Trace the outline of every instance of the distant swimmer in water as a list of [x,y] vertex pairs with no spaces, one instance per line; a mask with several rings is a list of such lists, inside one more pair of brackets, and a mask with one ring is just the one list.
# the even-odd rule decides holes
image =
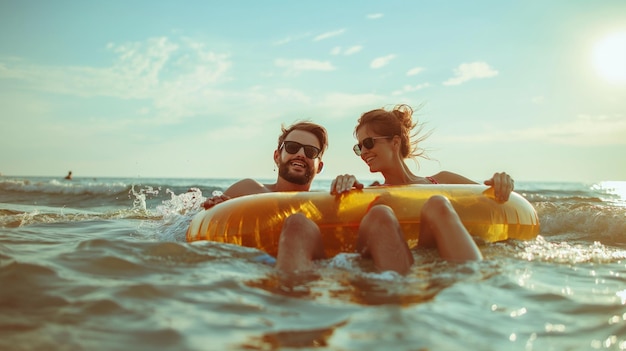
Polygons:
[[72,180],[72,171],[69,171],[68,174],[64,179],[68,180]]

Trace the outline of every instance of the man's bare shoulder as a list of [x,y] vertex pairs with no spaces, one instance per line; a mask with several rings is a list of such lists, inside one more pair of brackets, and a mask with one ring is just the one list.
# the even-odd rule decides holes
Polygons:
[[235,183],[228,188],[224,193],[226,195],[232,198],[242,196],[249,195],[253,194],[266,193],[271,191],[267,186],[253,179],[249,178],[245,178]]

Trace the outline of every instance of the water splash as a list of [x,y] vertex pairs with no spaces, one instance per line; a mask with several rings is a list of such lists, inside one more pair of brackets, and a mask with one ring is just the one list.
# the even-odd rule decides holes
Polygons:
[[207,199],[202,196],[202,191],[197,188],[191,188],[185,193],[178,195],[173,191],[169,189],[166,189],[166,193],[170,195],[170,199],[163,201],[161,205],[157,206],[156,211],[165,218],[174,215],[185,214],[189,212],[196,212],[202,209],[202,204]]
[[203,209],[202,205],[206,198],[202,196],[202,191],[197,188],[190,188],[187,192],[177,195],[174,191],[167,189],[166,192],[171,195],[169,200],[165,200],[159,205],[155,209],[157,215],[162,218],[156,233],[157,237],[161,240],[167,241],[186,242],[185,234],[193,216]]
[[[156,188],[156,189],[150,186],[146,186],[145,188],[139,189],[137,192],[134,185],[133,184],[129,192],[129,198],[133,199],[133,205],[132,209],[141,212],[147,212],[146,199],[146,195],[158,196],[161,189],[160,187]],[[134,199],[130,196],[133,195]]]

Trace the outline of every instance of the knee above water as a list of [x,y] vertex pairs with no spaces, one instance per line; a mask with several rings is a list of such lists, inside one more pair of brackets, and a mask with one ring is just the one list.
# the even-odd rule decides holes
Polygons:
[[285,219],[284,225],[303,225],[309,221],[307,217],[304,214],[300,213],[296,213],[291,215]]
[[314,234],[318,234],[319,230],[316,224],[301,213],[295,213],[284,220],[283,226],[282,235],[286,235],[291,236],[295,235],[297,236],[302,235],[306,235],[310,233]]
[[424,204],[421,212],[424,215],[430,216],[433,215],[439,216],[448,214],[455,211],[454,210],[450,202],[445,196],[439,195],[434,195],[427,200]]
[[385,221],[389,220],[394,221],[396,217],[394,212],[389,206],[385,205],[376,205],[369,210],[363,220],[374,221]]

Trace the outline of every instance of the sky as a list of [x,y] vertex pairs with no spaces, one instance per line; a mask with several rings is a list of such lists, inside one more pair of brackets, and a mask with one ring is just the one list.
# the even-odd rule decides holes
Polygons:
[[276,178],[272,157],[281,125],[307,119],[326,126],[331,144],[323,158],[326,167],[317,179],[331,179],[346,172],[360,179],[379,179],[352,150],[354,127],[362,112],[406,103],[416,110],[415,116],[431,134],[420,146],[428,151],[429,160],[407,161],[414,173],[424,176],[448,169],[480,182],[503,170],[520,181],[626,181],[626,1],[539,0],[519,1],[400,1],[396,0],[294,1],[154,1],[68,1],[0,0],[0,173],[6,176],[64,176],[70,169],[75,177]]

